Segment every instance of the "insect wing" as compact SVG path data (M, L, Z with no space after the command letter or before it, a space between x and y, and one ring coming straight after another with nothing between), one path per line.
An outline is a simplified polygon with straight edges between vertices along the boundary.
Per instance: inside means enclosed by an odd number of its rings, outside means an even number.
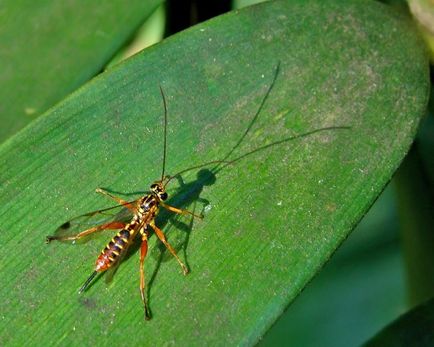
M94 211L76 217L62 224L55 230L54 235L57 238L61 238L74 236L85 230L114 221L121 222L128 222L131 218L132 212L127 208L122 205L118 205L108 208ZM80 242L86 242L92 238L93 233L79 240L60 240L60 241L69 243Z

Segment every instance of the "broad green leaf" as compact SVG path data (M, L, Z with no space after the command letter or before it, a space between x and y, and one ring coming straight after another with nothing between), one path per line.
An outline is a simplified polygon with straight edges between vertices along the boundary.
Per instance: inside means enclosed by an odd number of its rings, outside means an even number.
M129 40L140 25L162 1L158 0L147 0L92 2L80 0L68 1L49 1L45 0L25 1L6 0L2 2L0 13L0 64L1 68L0 81L0 141L13 134L99 72L118 50Z
M398 217L395 204L394 184L389 184L359 224L322 270L306 287L296 300L264 336L258 345L261 347L286 346L290 340L292 346L315 347L344 347L359 346L390 322L396 319L398 313L406 311L406 285L402 266L403 262L402 245L398 237L399 232Z
M0 161L8 166L1 174L0 214L3 252L0 258L3 282L0 309L5 324L0 343L22 344L31 339L43 343L84 344L137 344L159 345L250 344L256 342L344 240L388 182L409 147L425 109L429 85L427 59L421 42L406 18L375 2L343 1L317 1L269 2L222 16L167 39L102 74L0 147ZM44 244L44 238L64 221L93 209L111 206L112 202L92 192L97 186L135 196L161 175L163 109L159 86L164 89L168 104L168 146L167 171L172 174L186 168L231 154L231 158L253 152L224 169L193 170L182 174L183 185L175 181L169 188L169 203L205 214L203 222L164 213L156 220L192 271L184 278L176 261L152 237L146 265L152 321L144 322L138 287L138 254L127 257L108 286L102 277L85 293L77 296L77 290L93 269L94 260L113 233L105 233L84 244ZM326 126L348 125L351 129L322 131L251 152L264 145ZM280 69L270 90L279 61Z
M418 306L405 314L389 325L380 332L373 338L363 346L369 347L394 346L392 347L409 346L428 347L434 345L434 300L432 299Z

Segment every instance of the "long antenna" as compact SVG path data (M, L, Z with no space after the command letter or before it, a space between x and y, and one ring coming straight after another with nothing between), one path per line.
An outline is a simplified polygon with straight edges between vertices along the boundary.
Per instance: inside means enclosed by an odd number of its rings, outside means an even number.
M252 128L265 104L265 103L269 96L274 86L280 71L280 61L278 61L275 67L274 72L273 78L267 91L262 99L262 100L254 116L251 120L247 128L241 137L231 150L227 153L223 160L225 160L230 157L233 152L238 148Z
M161 180L165 179L164 178L165 168L166 161L167 143L167 105L165 95L161 86L161 85L159 86L163 101L164 109L164 132L163 159L162 171Z
M226 166L231 165L253 154L267 149L271 147L285 143L294 140L309 136L316 133L324 131L337 130L349 130L353 127L344 125L339 125L337 126L329 126L321 128L317 128L304 133L291 136L271 143L266 145L263 145L241 155L236 158L229 161L225 161ZM219 168L214 172L216 173L220 171L224 166Z
M351 129L351 126L343 126L331 126L320 128L314 129L304 133L292 136L273 142L269 144L258 147L231 160L215 160L211 161L198 165L190 167L180 171L174 175L170 176L167 180L164 185L165 186L174 178L179 175L189 171L210 165L215 164L222 164L220 163L227 164L218 168L214 168L214 173L217 173L226 166L234 164L242 159L255 153L283 143L308 136L322 131L326 131L344 129Z
M188 171L214 164L224 164L229 165L237 160L233 160L229 161L227 160L242 142L249 132L259 115L265 103L268 98L270 93L273 88L280 70L280 61L278 61L275 67L274 72L273 78L267 91L260 104L258 109L247 128L241 137L232 149L228 152L224 158L220 160L216 160L204 163L203 164L187 168L168 178L164 185L165 186L174 178L179 175ZM162 94L165 107L165 118L167 112L166 108L166 104L164 94L160 84L160 89ZM162 181L164 178L164 162L163 164L163 168ZM166 146L166 137L165 139L164 146ZM218 165L214 169L215 171L218 167ZM165 119L166 124L168 119ZM165 152L164 155L165 158Z

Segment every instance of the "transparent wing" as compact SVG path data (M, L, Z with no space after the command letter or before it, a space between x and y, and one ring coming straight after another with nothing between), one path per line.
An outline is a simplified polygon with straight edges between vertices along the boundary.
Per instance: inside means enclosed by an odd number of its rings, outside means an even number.
M117 205L111 207L83 214L65 222L56 229L52 237L57 240L70 243L79 242L85 242L92 238L93 232L78 240L62 240L62 238L72 237L88 229L96 229L93 231L98 231L106 229L116 229L116 222L125 223L131 219L132 215L132 211L124 206L122 205ZM113 225L109 228L98 228L107 224L108 223ZM137 200L128 203L134 204Z

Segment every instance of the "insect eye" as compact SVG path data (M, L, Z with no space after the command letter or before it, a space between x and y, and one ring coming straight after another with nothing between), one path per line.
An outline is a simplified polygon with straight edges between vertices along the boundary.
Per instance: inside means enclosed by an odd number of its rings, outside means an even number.
M156 190L156 189L158 185L156 184L152 184L150 187L151 190Z
M166 192L164 192L159 195L160 199L165 200L166 200L168 196Z

